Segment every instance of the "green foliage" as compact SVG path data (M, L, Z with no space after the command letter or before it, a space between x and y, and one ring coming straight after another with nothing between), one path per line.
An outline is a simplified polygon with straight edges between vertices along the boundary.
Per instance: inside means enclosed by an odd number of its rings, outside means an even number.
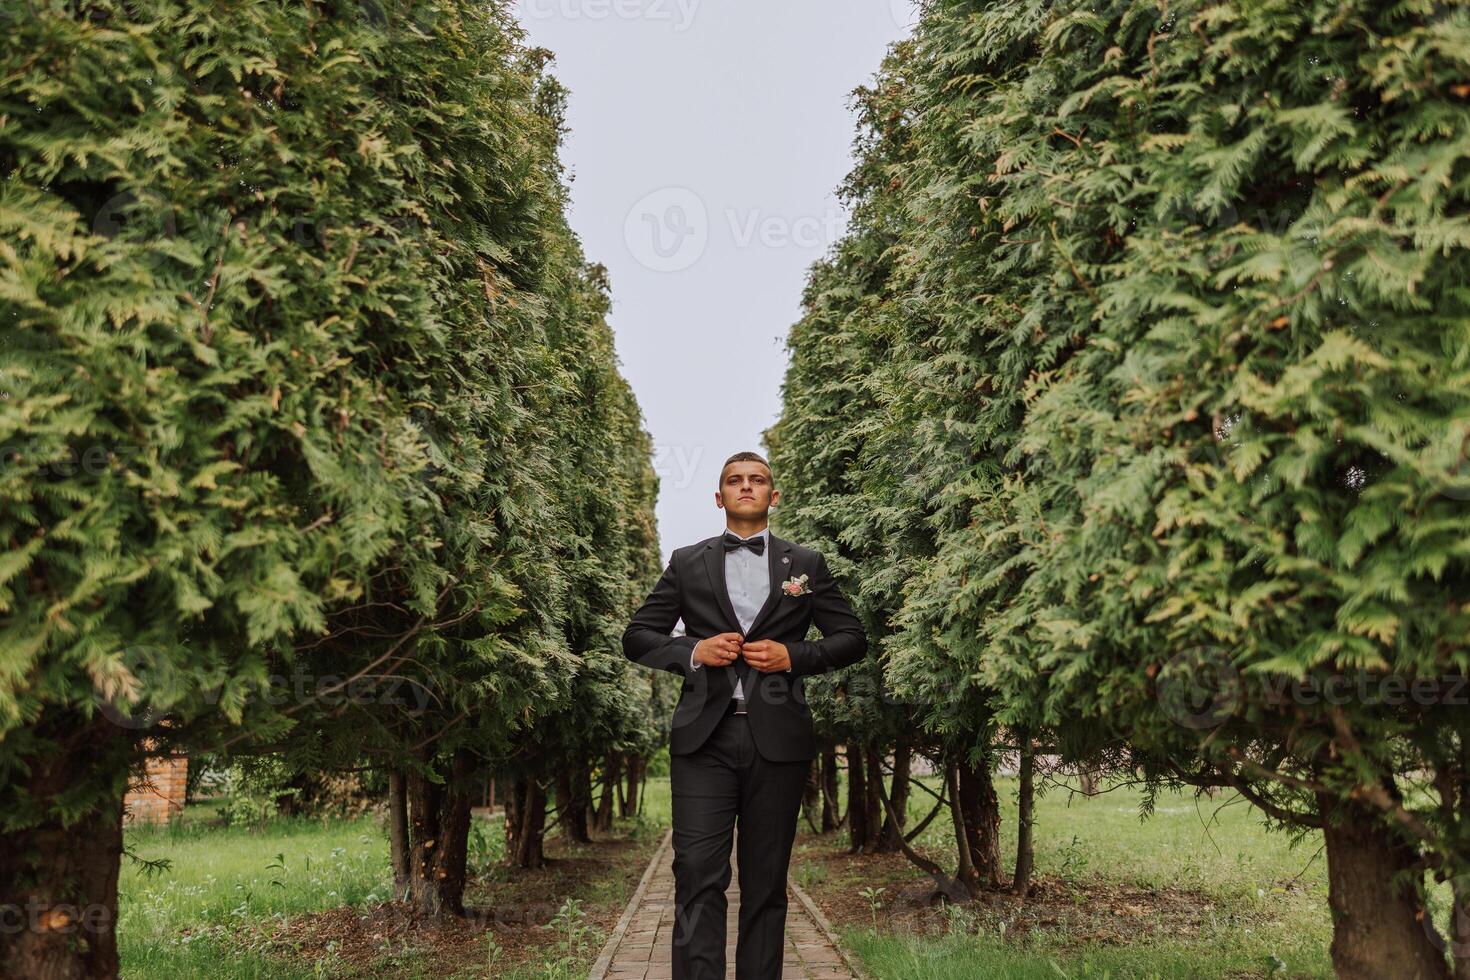
M826 540L872 546L850 569L883 640L885 678L936 734L984 742L990 725L1048 730L1064 755L1128 755L1152 779L1235 785L1275 821L1306 825L1356 810L1406 838L1441 875L1470 866L1470 713L1444 699L1470 671L1470 495L1463 486L1470 413L1470 268L1465 221L1470 185L1470 8L1461 3L1071 2L929 3L913 40L895 45L871 89L863 90L851 233L812 274L773 447L796 478L786 491ZM1320 697L1337 676L1401 696ZM1436 695L1402 696L1414 681L1439 684Z
M144 737L236 753L287 750L296 769L410 761L434 774L460 749L489 766L578 698L598 702L599 736L650 746L658 735L625 701L649 686L629 683L615 632L658 568L651 447L633 394L616 370L604 270L588 264L565 220L566 190L558 157L563 93L501 5L442 0L425 3L104 1L82 7L44 0L9 11L0 62L0 332L0 540L0 828L14 831L116 805L128 756ZM87 774L60 793L38 760L77 758Z
M249 764L235 764L228 769L219 789L224 799L217 813L231 827L247 827L264 825L279 813L282 799L295 795L300 791L290 785L290 771L278 757L268 756Z

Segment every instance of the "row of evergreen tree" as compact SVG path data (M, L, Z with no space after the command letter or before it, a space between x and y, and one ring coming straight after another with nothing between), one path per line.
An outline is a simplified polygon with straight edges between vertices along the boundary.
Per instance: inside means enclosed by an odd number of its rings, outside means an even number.
M187 0L33 0L6 6L0 58L0 448L0 907L25 927L0 929L0 976L99 977L116 975L115 908L123 789L145 751L202 749L227 756L271 753L310 771L368 767L389 774L395 877L422 914L449 915L462 910L470 802L488 775L513 786L509 860L537 865L549 810L582 835L599 777L606 820L613 781L634 777L659 740L667 692L620 655L620 630L659 570L651 448L636 401L615 365L605 272L587 262L566 223L567 179L558 160L565 96L501 4L458 0L334 0L204 3Z
M906 793L908 760L918 751L940 762L956 832L955 878L969 889L1002 883L992 770L1001 755L1021 761L1021 846L1009 884L1026 885L1033 760L1041 755L1161 786L1223 787L1238 792L1274 826L1319 829L1325 841L1336 970L1349 977L1470 977L1470 643L1470 292L1470 8L1431 0L932 0L911 39L893 47L873 85L858 92L857 164L842 190L853 214L848 234L812 272L791 343L782 417L766 435L783 488L782 526L831 556L881 653L872 662L809 690L829 744L846 742L854 847L904 846L913 829L885 825L883 805ZM816 784L834 785L832 751Z

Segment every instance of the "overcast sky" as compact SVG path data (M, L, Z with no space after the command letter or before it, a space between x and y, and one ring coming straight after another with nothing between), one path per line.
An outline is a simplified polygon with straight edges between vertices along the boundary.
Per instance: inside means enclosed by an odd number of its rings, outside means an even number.
M797 316L806 269L841 234L846 219L833 192L850 168L854 119L847 102L852 89L871 80L888 45L905 34L916 16L909 0L519 0L517 10L531 42L556 52L554 72L571 90L564 158L573 175L571 221L589 257L610 269L614 304L611 318L623 371L636 392L654 441L660 484L658 514L663 555L723 530L723 515L712 503L720 465L733 451L764 451L759 434L778 417L787 330Z

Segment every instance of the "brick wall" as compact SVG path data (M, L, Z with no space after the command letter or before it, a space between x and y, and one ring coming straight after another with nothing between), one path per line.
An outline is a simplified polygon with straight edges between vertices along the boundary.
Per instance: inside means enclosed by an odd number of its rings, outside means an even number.
M165 823L181 812L185 802L188 761L187 756L152 756L147 759L145 776L131 784L124 801L126 823Z

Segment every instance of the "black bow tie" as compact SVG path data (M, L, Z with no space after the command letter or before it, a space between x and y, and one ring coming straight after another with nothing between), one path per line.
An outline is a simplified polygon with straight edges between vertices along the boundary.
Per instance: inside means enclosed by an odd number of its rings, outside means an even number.
M727 553L743 547L748 548L757 555L762 555L765 549L765 536L758 535L749 539L742 539L732 533L727 531L722 538L724 549Z

